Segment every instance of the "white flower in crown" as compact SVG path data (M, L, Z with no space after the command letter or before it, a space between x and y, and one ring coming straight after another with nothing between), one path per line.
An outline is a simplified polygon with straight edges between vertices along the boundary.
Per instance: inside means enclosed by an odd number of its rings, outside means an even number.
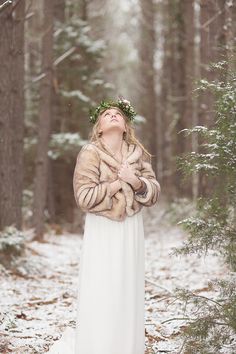
M119 102L129 105L130 105L130 101L127 100L122 96L120 94L119 98Z
M130 105L130 101L129 101L125 99L121 100L126 104Z

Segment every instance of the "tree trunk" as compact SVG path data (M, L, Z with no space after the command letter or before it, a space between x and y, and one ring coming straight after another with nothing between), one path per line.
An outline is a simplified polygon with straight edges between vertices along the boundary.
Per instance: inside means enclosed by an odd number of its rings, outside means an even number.
M65 0L54 0L54 17L58 20L63 23L65 20Z
M236 3L229 0L227 0L226 3L226 16L225 14L226 22L226 34L227 52L227 56L228 64L230 69L235 70L236 68L236 58L235 54L236 46Z
M140 99L140 106L139 108L140 114L146 118L145 132L144 136L145 140L144 140L151 154L154 154L153 163L153 167L156 173L157 171L157 110L156 103L155 80L154 58L155 52L155 40L156 42L154 24L155 12L153 0L145 1L147 0L140 0L141 13L140 24L140 46L139 50L140 70L140 93L139 91Z
M172 65L171 56L171 25L169 9L169 5L168 1L162 3L162 9L163 25L162 29L163 45L163 54L161 75L160 79L161 83L160 102L158 109L160 113L160 120L162 123L161 131L162 137L162 151L163 165L162 178L160 181L162 185L162 190L164 194L168 197L174 195L173 171L172 162L173 150L171 124L172 117L170 107L171 78Z
M183 30L182 37L184 49L183 50L183 59L181 64L184 66L184 79L185 81L183 94L185 98L184 102L183 113L182 119L184 128L190 128L194 125L195 121L195 117L197 117L196 106L194 100L196 101L193 96L194 82L196 78L197 73L196 68L197 63L196 61L195 42L196 30L195 21L194 0L185 0L181 2L181 10L183 21ZM190 179L182 184L182 191L186 196L191 196L194 190L193 187L198 189L198 176L193 176L193 178L191 181ZM190 136L188 137L184 137L184 144L182 153L189 152L192 150L194 142L192 141ZM179 139L183 138L182 134ZM183 178L182 174L180 178Z
M0 15L0 25L1 29L0 34L0 79L0 175L0 229L13 224L18 228L22 228L22 214L21 210L22 204L23 174L23 146L24 124L24 29L25 1L21 0L13 10L12 6L3 9ZM1 5L5 1L0 1Z
M48 183L48 148L50 136L51 124L51 101L52 79L53 49L53 9L54 11L53 1L44 0L44 34L42 40L42 73L45 75L41 81L40 90L39 115L39 130L36 163L36 170L34 188L34 204L33 217L35 229L35 236L38 240L42 240L44 231L44 215L47 197Z
M186 15L192 16L193 10L191 7L191 2L187 4L179 2L180 0L168 1L163 4L164 30L163 60L161 100L160 101L161 119L163 127L162 136L163 134L163 150L164 170L163 175L165 183L166 194L171 198L189 193L190 187L189 183L183 183L183 179L182 172L177 170L176 158L189 149L190 145L188 140L181 135L179 131L191 125L188 114L191 109L191 102L187 102L191 94L191 77L189 74L190 69L188 67L192 62L193 49L192 42L193 28L188 32L187 27L189 23L187 23Z
M201 72L200 63L200 43L196 39L200 38L200 8L199 3L194 3L198 5L195 9L194 14L194 18L193 20L195 25L194 46L194 55L192 71L195 78L198 79L200 78L200 70ZM195 94L192 98L192 127L199 125L199 101ZM192 176L192 195L195 202L199 196L200 176L199 172L194 172ZM192 151L198 153L199 149L199 140L197 134L191 134L191 143Z
M179 0L171 1L170 0L162 4L163 28L163 57L162 66L161 85L160 104L158 108L161 113L163 164L163 180L166 195L171 198L176 197L192 196L192 181L184 179L183 172L177 168L177 163L176 159L186 152L190 152L192 148L192 144L191 137L185 137L183 133L179 133L182 129L191 128L197 116L196 103L194 107L193 92L193 81L196 77L195 66L195 37L196 31L194 18L195 14L194 5L194 0L187 0L181 1ZM197 185L196 179L194 182Z
M65 118L61 111L60 102L60 97L58 94L58 89L60 78L58 78L58 74L56 68L54 68L53 75L53 88L51 92L51 131L56 132L61 123ZM46 206L48 211L50 222L56 223L56 202L57 194L61 194L61 190L55 190L54 186L56 181L55 180L55 165L53 159L48 159L48 192ZM65 0L54 0L54 20L60 21L61 25L64 25L65 17L65 7L66 5Z
M182 129L189 128L191 124L192 104L191 99L192 79L193 79L191 71L192 67L194 30L193 17L194 10L192 1L186 1L175 0L175 6L173 6L173 2L170 2L169 12L170 10L171 37L171 90L170 101L172 116L172 124L175 128L172 135L173 153L174 163L177 157L190 150L190 139L183 137L183 133L179 133ZM177 166L173 166L174 181L175 187L175 195L181 197L186 195L190 195L191 191L190 181L184 181L182 171L178 170Z

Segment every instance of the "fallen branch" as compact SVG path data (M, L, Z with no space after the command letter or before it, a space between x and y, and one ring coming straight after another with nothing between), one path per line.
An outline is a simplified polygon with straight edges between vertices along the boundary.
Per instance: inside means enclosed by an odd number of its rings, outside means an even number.
M50 299L46 300L40 299L34 300L30 300L32 301L27 302L27 305L31 306L38 305L45 305L52 304L56 302L57 302L58 298L59 297L57 297Z
M171 295L168 295L164 296L166 295L161 295L158 293L153 295L152 295L148 298L151 299L161 298L158 300L156 300L156 302L163 301L171 297Z
M146 281L151 284L162 289L163 290L164 290L169 293L172 294L174 293L170 290L164 287L159 285L152 281L146 278L145 277L145 281Z

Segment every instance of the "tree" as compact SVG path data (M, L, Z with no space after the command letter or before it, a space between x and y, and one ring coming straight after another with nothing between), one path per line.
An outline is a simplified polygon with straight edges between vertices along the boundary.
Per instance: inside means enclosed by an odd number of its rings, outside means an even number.
M235 215L236 203L235 199L236 191L236 128L235 123L236 113L235 109L236 93L236 72L228 69L228 62L220 62L214 66L221 80L208 81L202 80L198 90L203 93L210 90L214 98L215 123L211 127L197 126L191 129L183 130L188 134L200 134L202 138L201 152L191 152L178 159L180 168L184 171L187 176L196 171L200 171L205 175L207 183L210 181L212 187L209 195L200 197L197 202L197 214L178 222L189 232L189 237L182 247L175 249L175 254L188 254L195 253L201 256L212 250L220 256L227 266L229 271L222 280L216 280L209 282L209 286L218 292L219 296L215 299L203 297L184 289L177 289L176 296L182 299L187 312L189 303L193 305L194 319L190 314L184 335L186 352L191 349L191 353L196 354L200 352L208 354L217 352L222 353L227 346L227 353L235 353L236 347L234 339L236 332L236 318L235 314L236 296L236 219Z
M39 129L38 133L37 156L35 165L36 169L34 187L34 199L33 220L35 228L36 238L40 240L42 239L44 230L44 215L47 195L48 177L48 151L51 129L51 101L52 79L53 49L53 1L44 0L44 33L42 39L42 72L43 78L41 79L40 90L39 115Z
M224 58L226 53L225 20L225 8L226 2L225 0L207 1L201 0L200 3L200 71L200 78L208 80L212 80L214 75L210 68L211 63L216 62ZM204 126L211 127L214 123L214 113L213 108L214 100L212 92L208 91L199 96L199 124ZM200 171L199 178L199 193L207 195L212 185L207 184L204 176ZM199 143L201 146L201 138L200 139Z
M23 146L24 124L24 30L25 0L21 1L5 8L0 13L0 25L1 29L0 34L0 78L1 76L0 85L0 230L6 226L13 224L20 229L22 225L22 213L21 209L22 203L23 175ZM4 1L0 1L0 5L4 3Z
M187 195L191 196L191 180L186 183L182 183L183 178L182 173L176 169L176 156L188 151L191 147L191 140L183 140L178 132L185 128L192 126L194 118L196 119L196 110L194 113L194 104L192 96L193 83L196 73L192 68L196 66L195 55L195 37L196 35L194 1L182 1L176 0L164 2L162 6L163 20L163 29L162 34L164 39L163 44L163 53L161 79L160 100L159 106L162 135L163 174L163 179L167 194L170 198Z
M157 172L157 160L156 156L157 152L157 109L156 102L155 79L154 59L156 46L155 27L155 8L152 0L147 1L143 0L140 0L140 7L141 11L140 16L140 42L139 46L140 76L140 80L139 85L140 89L138 93L140 97L140 114L144 116L146 120L146 130L145 135L146 143L150 151L154 156L153 168Z

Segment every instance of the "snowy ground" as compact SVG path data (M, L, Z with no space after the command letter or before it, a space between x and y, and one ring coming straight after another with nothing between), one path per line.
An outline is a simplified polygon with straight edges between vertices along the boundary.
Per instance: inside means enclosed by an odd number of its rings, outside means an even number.
M0 267L0 353L28 354L33 353L45 353L54 342L68 326L75 327L77 287L79 264L79 259L82 243L82 235L66 234L62 235L47 235L46 243L28 242L26 255L16 275ZM213 254L208 256L204 259L200 259L195 256L172 256L173 247L179 247L186 237L184 233L179 227L171 225L166 216L166 210L164 205L159 204L154 207L145 209L144 225L145 229L146 265L146 354L163 353L178 353L181 346L181 341L179 335L181 328L184 324L184 320L176 320L163 323L165 320L182 317L181 307L179 301L173 301L172 292L175 287L182 287L210 297L214 296L208 288L208 281L224 274L226 270L219 260Z

